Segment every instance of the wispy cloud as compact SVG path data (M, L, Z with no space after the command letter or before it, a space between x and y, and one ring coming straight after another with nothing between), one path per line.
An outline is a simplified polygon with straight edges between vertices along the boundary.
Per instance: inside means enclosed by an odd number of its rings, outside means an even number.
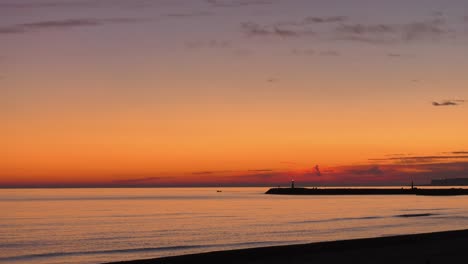
M432 105L435 106L457 106L464 103L466 101L464 100L443 100L445 101L441 101L437 102L437 101L432 102Z
M462 154L468 154L468 151L454 151L450 153L457 155Z
M434 19L403 24L342 24L336 28L334 38L339 40L358 41L372 43L384 43L407 42L422 40L430 40L441 39L441 38L449 35L450 31L446 26L444 20L438 18Z
M381 170L379 166L372 166L372 167L364 169L357 169L346 171L349 173L355 175L381 175L384 173L383 170Z
M250 172L271 172L275 170L270 169L253 169L251 170L247 170Z
M290 37L309 36L316 35L312 28L308 27L311 25L324 24L335 23L339 23L343 22L347 20L347 18L343 16L339 16L319 17L312 16L296 21L286 21L263 25L251 22L246 22L241 24L242 29L245 31L248 36L269 36Z
M300 20L285 21L274 23L273 26L282 26L301 27L305 27L309 25L329 24L338 23L342 23L348 20L348 18L344 16L327 16L323 17L311 16L309 17L305 17L304 19Z
M305 33L306 32L300 32L293 30L280 28L279 26L262 26L258 24L251 22L246 22L241 24L241 26L244 31L247 35L251 37L266 36L276 36L285 38L292 37L297 37Z
M37 31L41 30L62 29L66 29L80 27L86 27L99 26L107 24L115 24L134 23L142 20L130 18L118 18L96 19L88 19L75 19L53 20L42 21L30 23L25 23L4 27L0 27L0 34L12 34L25 33Z
M304 19L304 23L310 24L313 23L317 23L321 24L322 23L332 23L345 22L347 19L347 17L343 16L330 16L326 17L307 17Z
M460 152L458 153L454 152L452 153L456 155L441 155L419 156L403 156L397 157L381 158L377 158L369 159L370 161L377 162L393 162L401 164L418 163L426 163L437 162L443 160L451 160L468 159L468 155L463 155L468 153Z

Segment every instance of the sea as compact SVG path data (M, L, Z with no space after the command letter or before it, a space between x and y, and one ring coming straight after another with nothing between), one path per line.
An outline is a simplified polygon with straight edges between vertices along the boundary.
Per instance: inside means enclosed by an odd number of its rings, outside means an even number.
M28 263L43 264L70 263L83 264L151 258L223 250L316 242L358 238L387 236L462 229L468 229L468 196L456 196L444 197L401 195L389 196L280 196L264 194L267 188L148 188L84 189L0 189L0 263Z

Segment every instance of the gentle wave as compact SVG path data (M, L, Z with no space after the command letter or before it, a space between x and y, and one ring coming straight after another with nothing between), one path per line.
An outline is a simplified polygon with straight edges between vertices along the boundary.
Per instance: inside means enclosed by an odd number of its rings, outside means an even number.
M374 216L354 217L333 218L328 219L314 220L296 221L288 222L292 224L313 223L322 223L331 222L344 221L363 220L384 219L382 218L396 217L405 218L418 217L435 216L440 215L442 214L428 213L418 213L414 214L402 214L390 216Z
M290 223L297 223L295 224L304 223L317 223L332 222L341 221L360 220L365 220L376 219L385 218L385 216L366 216L364 217L353 217L335 218L328 219L314 220L297 221L289 222Z
M420 213L418 214L406 214L396 215L393 217L401 217L405 218L418 217L422 217L438 215L439 214L425 213Z
M279 245L283 244L300 243L297 241L261 241L257 242L246 242L242 243L222 244L193 245L181 246L155 247L142 248L122 249L109 250L91 251L58 252L44 253L24 255L15 256L11 257L6 257L0 258L0 261L15 261L31 259L40 258L66 257L69 256L92 255L107 254L114 254L137 253L147 252L168 251L176 251L194 249L222 248L225 247L248 247L264 245Z

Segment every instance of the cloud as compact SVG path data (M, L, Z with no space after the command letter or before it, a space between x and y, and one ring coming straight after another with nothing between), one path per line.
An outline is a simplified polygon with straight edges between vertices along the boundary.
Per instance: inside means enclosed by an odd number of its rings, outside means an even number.
M98 26L106 24L111 24L134 23L142 20L130 18L110 18L106 19L75 19L53 20L41 21L37 22L29 23L18 24L7 27L0 27L0 34L12 34L25 33L37 31L41 30L58 29L64 29L80 27L85 27Z
M246 22L241 24L242 28L246 32L248 36L273 36L288 37L311 36L316 34L309 26L310 25L345 22L347 18L343 16L315 17L311 15L311 17L307 17L299 21L287 21L279 22L267 25L261 25L251 22Z
M254 169L250 170L247 171L251 172L271 172L274 170L270 169Z
M418 178L429 180L433 179L456 178L467 178L468 174L468 162L461 162L439 163L426 164L424 165L417 165L415 168L419 169L415 172L409 172L408 175Z
M382 175L384 172L378 167L380 166L373 166L373 167L366 169L362 169L348 170L347 172L354 175L376 175L374 176Z
M275 36L285 38L296 37L308 35L315 35L312 31L307 30L287 29L280 26L262 26L258 24L251 22L245 22L240 24L246 35L250 37L256 37Z
M460 152L462 153L457 153L453 152L453 154L463 154L461 155L442 155L420 156L410 156L394 157L375 159L369 159L370 161L377 162L387 162L385 161L395 162L401 164L410 164L425 163L429 163L438 161L443 160L467 159L468 159L468 155L462 155L467 153Z
M432 102L432 105L435 106L457 106L465 102L465 100L445 100L443 101L438 102L436 101Z
M309 24L318 23L318 24L325 23L334 23L345 22L347 19L347 17L343 16L330 16L328 17L306 17L304 20L304 22Z
M468 154L468 151L455 151L450 153L455 154L457 155L460 154Z
M322 174L320 170L319 165L316 165L314 168L316 175L317 176L322 176Z
M339 16L319 17L311 16L298 21L288 21L278 22L273 25L276 26L284 26L301 27L305 27L309 25L325 24L340 23L347 21L347 17L343 16Z
M430 40L439 39L449 34L450 30L446 29L444 20L438 18L428 20L402 24L342 24L335 29L335 39L352 41L356 41L372 43L384 43L407 42L422 40Z

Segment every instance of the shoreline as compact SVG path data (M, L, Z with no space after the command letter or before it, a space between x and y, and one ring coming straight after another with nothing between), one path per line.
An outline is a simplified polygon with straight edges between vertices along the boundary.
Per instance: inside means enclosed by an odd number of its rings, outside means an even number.
M210 252L167 257L127 261L111 262L106 264L131 264L188 263L268 263L272 264L279 263L394 263L419 263L423 264L446 263L458 263L468 260L467 246L468 242L468 229L461 230L381 237L321 242L292 245L252 248Z

